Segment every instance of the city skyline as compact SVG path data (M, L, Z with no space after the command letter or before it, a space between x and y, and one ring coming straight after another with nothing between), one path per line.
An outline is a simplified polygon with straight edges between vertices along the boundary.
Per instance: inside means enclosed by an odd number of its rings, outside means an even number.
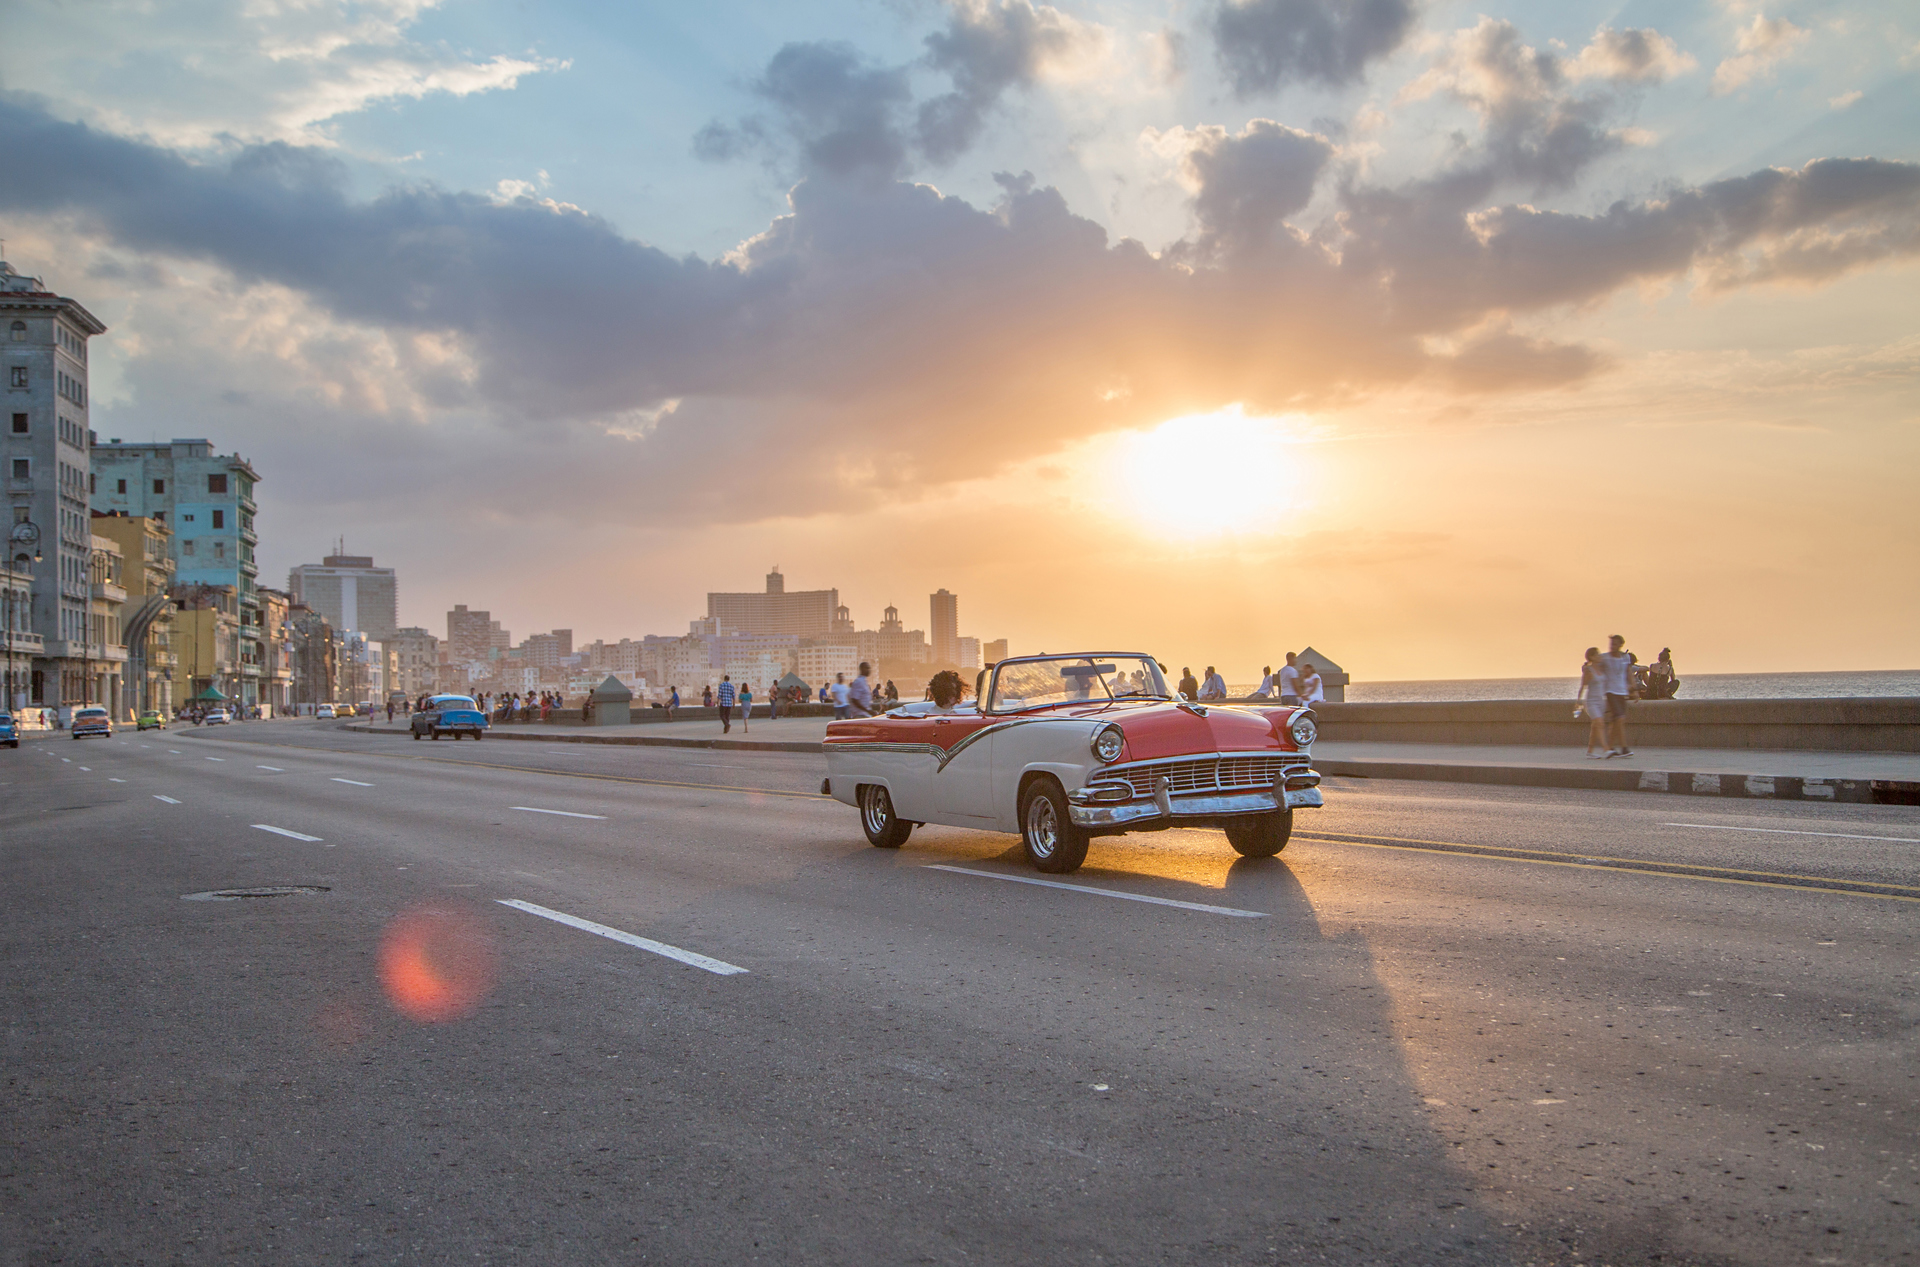
M1702 672L1835 668L1905 668L1919 662L1920 595L1886 580L1920 570L1905 483L1920 460L1912 355L1920 164L1913 14L1896 4L1424 5L857 3L770 7L739 19L666 7L520 9L497 0L101 12L26 0L8 18L21 58L0 101L0 155L33 176L0 190L7 257L95 314L88 426L136 445L199 435L259 466L259 571L277 578L341 533L405 577L400 623L429 626L454 603L482 603L512 629L674 630L720 576L753 575L775 556L870 613L942 586L967 596L967 626L1024 647L1120 643L1245 674L1306 642L1331 648L1360 680L1570 674L1581 649L1619 631ZM1292 42L1284 23L1313 19L1329 38Z

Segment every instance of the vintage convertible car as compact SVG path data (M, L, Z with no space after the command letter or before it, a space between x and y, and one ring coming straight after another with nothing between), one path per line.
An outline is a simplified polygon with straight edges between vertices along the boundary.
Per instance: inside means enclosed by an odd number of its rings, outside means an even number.
M1171 693L1154 658L1137 652L1020 657L1002 661L978 677L975 699L946 708L931 702L908 705L876 717L832 722L825 741L828 775L823 791L859 809L868 840L877 847L898 848L917 824L932 823L1020 833L1031 864L1047 873L1071 872L1083 863L1090 837L1170 828L1219 827L1242 855L1264 857L1281 851L1291 835L1293 810L1322 806L1319 775L1309 761L1317 724L1309 708L1200 705Z
M488 719L471 697L455 695L437 695L429 698L424 707L414 712L409 721L412 737L417 740L428 734L436 741L444 734L450 734L456 739L468 734L477 741L489 725Z

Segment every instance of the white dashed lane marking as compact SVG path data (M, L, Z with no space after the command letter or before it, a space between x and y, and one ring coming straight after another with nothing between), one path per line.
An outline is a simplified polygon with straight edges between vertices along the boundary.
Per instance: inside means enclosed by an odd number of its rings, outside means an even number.
M927 869L935 869L949 872L1137 902L1159 905L1231 917L1252 918L1266 918L1268 913L1144 895L1048 880L971 869L941 864L928 864Z
M176 805L181 804L179 800L164 795L154 794L154 798L163 802Z
M218 762L223 762L227 759L209 756L204 758L209 761Z
M125 783L126 780L119 778L110 776L108 781L119 783Z
M579 818L586 819L605 820L607 816L532 807L514 806L509 808L518 811Z
M256 768L272 772L285 772L282 768L265 765L257 765Z
M321 842L322 838L267 824L252 824L254 828L285 837L305 842Z
M362 787L371 787L375 784L334 776L331 781Z
M500 904L699 968L718 975L746 974L748 969L697 953L518 899L497 899Z

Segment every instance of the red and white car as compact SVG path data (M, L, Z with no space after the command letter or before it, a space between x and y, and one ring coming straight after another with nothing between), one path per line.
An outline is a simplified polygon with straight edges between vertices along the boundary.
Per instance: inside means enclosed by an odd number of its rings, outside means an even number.
M947 708L923 701L874 717L831 722L825 742L828 794L859 809L868 840L877 847L898 848L916 825L931 823L1020 833L1030 862L1044 872L1065 873L1081 866L1091 837L1174 828L1218 827L1242 855L1265 858L1282 850L1290 837L1294 809L1321 807L1320 775L1310 767L1316 724L1308 708L1203 705L1173 695L1155 659L1140 652L1028 656L1002 661L979 676L976 698Z

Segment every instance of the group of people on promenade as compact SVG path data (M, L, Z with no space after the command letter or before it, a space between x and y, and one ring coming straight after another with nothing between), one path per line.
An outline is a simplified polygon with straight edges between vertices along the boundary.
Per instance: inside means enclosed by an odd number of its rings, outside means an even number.
M1252 697L1264 700L1276 699L1283 705L1310 705L1326 701L1324 682L1312 663L1297 661L1298 653L1287 652L1284 664L1276 674L1271 665L1263 667L1262 679ZM1204 702L1224 701L1230 697L1227 685L1214 666L1208 665L1204 681L1196 679L1189 667L1183 667L1177 690L1184 698Z
M1636 655L1626 649L1624 636L1616 634L1609 638L1609 650L1604 653L1592 646L1586 649L1580 677L1580 704L1575 713L1576 718L1584 716L1589 722L1586 756L1591 760L1633 756L1626 734L1627 703L1632 699L1672 699L1680 686L1669 648L1663 648L1653 665L1641 666Z

